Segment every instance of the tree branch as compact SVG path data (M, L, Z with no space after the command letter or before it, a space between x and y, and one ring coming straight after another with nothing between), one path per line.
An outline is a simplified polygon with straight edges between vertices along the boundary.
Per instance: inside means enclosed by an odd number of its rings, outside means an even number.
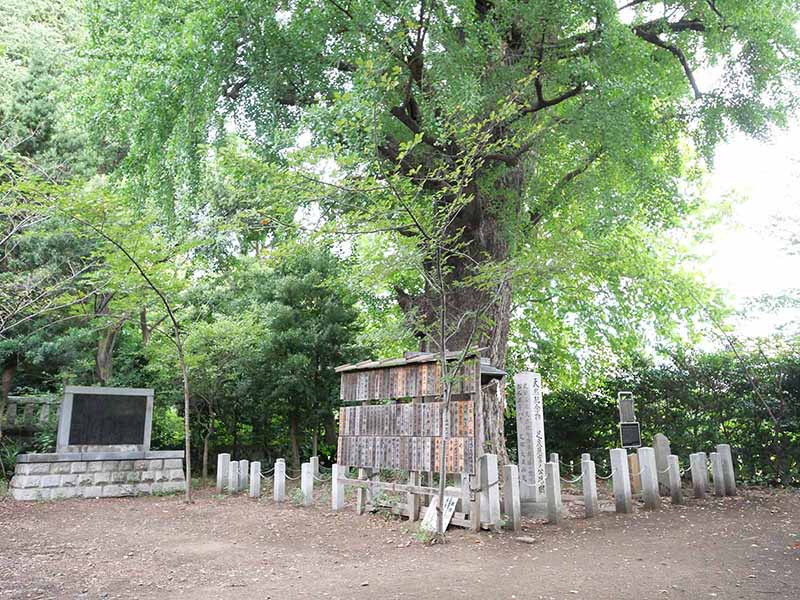
M534 226L538 225L544 217L547 210L551 210L554 206L556 201L555 195L576 178L587 171L605 152L605 148L601 147L592 153L578 166L564 175L554 187L548 196L546 202L546 206L540 210L536 210L531 216L531 224Z
M699 88L695 79L693 72L683 51L677 46L663 40L655 33L647 29L640 27L636 27L633 32L640 38L656 46L669 51L678 59L691 86L696 99L702 98L702 93Z

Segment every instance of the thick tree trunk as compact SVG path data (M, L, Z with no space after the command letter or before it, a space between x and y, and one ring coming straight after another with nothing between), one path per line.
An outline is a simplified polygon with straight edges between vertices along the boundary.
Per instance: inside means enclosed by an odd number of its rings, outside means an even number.
M512 170L499 180L503 186L501 202L485 196L476 184L470 192L471 200L448 226L447 235L456 240L446 242L446 248L457 244L459 252L450 254L446 260L445 278L447 310L447 351L461 350L467 346L488 348L484 354L494 366L502 368L505 361L512 305L512 290L510 278L502 266L498 269L495 284L478 288L465 283L477 275L481 268L491 265L502 265L509 255L508 233L503 228L499 211L504 206L518 205L523 181L519 170ZM438 291L427 284L423 294L412 296L398 289L398 301L406 314L415 316L423 350L438 351L438 318L442 300ZM425 266L429 273L435 273L435 264L432 258Z
M0 385L0 389L2 393L2 401L4 405L8 400L16 371L18 366L18 358L16 354L13 354L7 358L3 365L2 374L2 379Z
M323 425L324 431L324 440L327 445L336 447L338 440L338 429L334 415L332 412L325 416Z
M469 347L486 347L484 354L495 367L504 368L512 307L512 288L510 274L504 265L509 256L509 227L504 228L502 221L518 217L520 202L524 181L521 168L510 169L498 182L498 189L493 189L491 198L484 195L477 184L471 191L471 200L448 226L448 236L455 238L459 252L450 254L446 261L445 280L447 342L445 350L456 351ZM421 350L438 351L437 332L442 299L438 291L427 284L424 293L413 297L398 289L398 300L406 315L415 315L423 325L419 328L427 334L420 334ZM504 426L504 393L493 395L496 406L484 407L486 433L487 439L494 440L497 446L493 449L502 465L507 461ZM495 266L496 280L493 285L478 288L466 284L482 267ZM435 264L431 262L425 265L429 273L435 273ZM445 247L452 247L453 242L448 242Z
M202 466L202 486L205 487L207 481L208 473L209 440L212 433L210 428L204 436L203 443Z
M239 431L238 426L239 422L239 416L238 411L235 411L233 417L233 434L232 455L231 460L238 459L239 455Z
M113 353L116 341L118 330L114 328L109 328L100 337L95 358L96 360L95 376L98 383L105 385L109 382L112 376L113 366Z
M312 442L312 456L317 456L318 454L318 428L315 428L313 433Z
M2 416L5 412L14 378L18 364L18 358L16 354L9 356L3 365L2 374L2 378L0 382L0 439L3 434L2 427Z
M127 319L126 315L118 321L111 324L107 329L103 331L98 342L95 358L96 365L95 370L95 378L100 384L105 385L110 381L113 373L113 355L118 335L120 331ZM104 293L97 295L95 302L95 316L106 320L110 315L110 302L113 297L113 293Z
M289 420L289 431L292 456L292 463L296 472L299 472L301 466L300 461L300 456L297 429L297 420L296 415L292 414Z
M148 325L146 308L142 308L139 315L140 327L141 334L142 338L142 345L147 346L150 339L151 331Z

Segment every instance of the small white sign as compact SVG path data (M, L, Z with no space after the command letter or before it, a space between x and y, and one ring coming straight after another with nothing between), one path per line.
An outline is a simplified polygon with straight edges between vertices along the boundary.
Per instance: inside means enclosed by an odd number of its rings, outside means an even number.
M421 528L429 531L433 533L437 533L437 518L438 496L433 496L421 524ZM458 499L456 496L445 496L444 502L443 521L443 530L447 529L454 514Z

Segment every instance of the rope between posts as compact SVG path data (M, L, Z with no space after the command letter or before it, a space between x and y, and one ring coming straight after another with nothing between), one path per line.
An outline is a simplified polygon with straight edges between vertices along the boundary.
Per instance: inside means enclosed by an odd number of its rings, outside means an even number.
M612 470L610 474L607 476L602 476L596 475L597 478L601 480L607 480L611 478L616 472L616 470Z
M574 471L574 463L567 464L565 463L559 458L559 464L564 467L569 469L570 473Z
M581 475L580 475L573 479L569 479L562 477L560 478L563 482L568 483L576 483L582 479L583 475L582 473Z
M265 480L273 479L272 478L272 477L264 473L260 473L261 478Z
M324 478L314 475L314 480L322 482L326 482L331 480L332 478L332 476L331 476Z
M663 473L668 473L670 469L667 467L666 469L662 470L658 470L658 473L665 474Z
M300 479L300 476L294 477L292 477L287 474L286 473L285 478L290 480L295 481Z
M481 487L479 488L474 488L470 487L469 490L472 493L478 493L483 491L487 491L490 488L496 485L499 485L499 479L486 486L486 488Z

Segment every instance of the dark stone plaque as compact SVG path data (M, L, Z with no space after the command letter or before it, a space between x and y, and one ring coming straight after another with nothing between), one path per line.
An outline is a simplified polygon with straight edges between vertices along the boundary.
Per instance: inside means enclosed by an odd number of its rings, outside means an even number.
M69 431L69 445L140 445L144 443L146 414L147 410L147 396L75 393L73 397L71 419Z
M637 422L629 422L625 423L620 423L620 432L622 447L625 448L637 448L641 446L641 441L640 424Z

